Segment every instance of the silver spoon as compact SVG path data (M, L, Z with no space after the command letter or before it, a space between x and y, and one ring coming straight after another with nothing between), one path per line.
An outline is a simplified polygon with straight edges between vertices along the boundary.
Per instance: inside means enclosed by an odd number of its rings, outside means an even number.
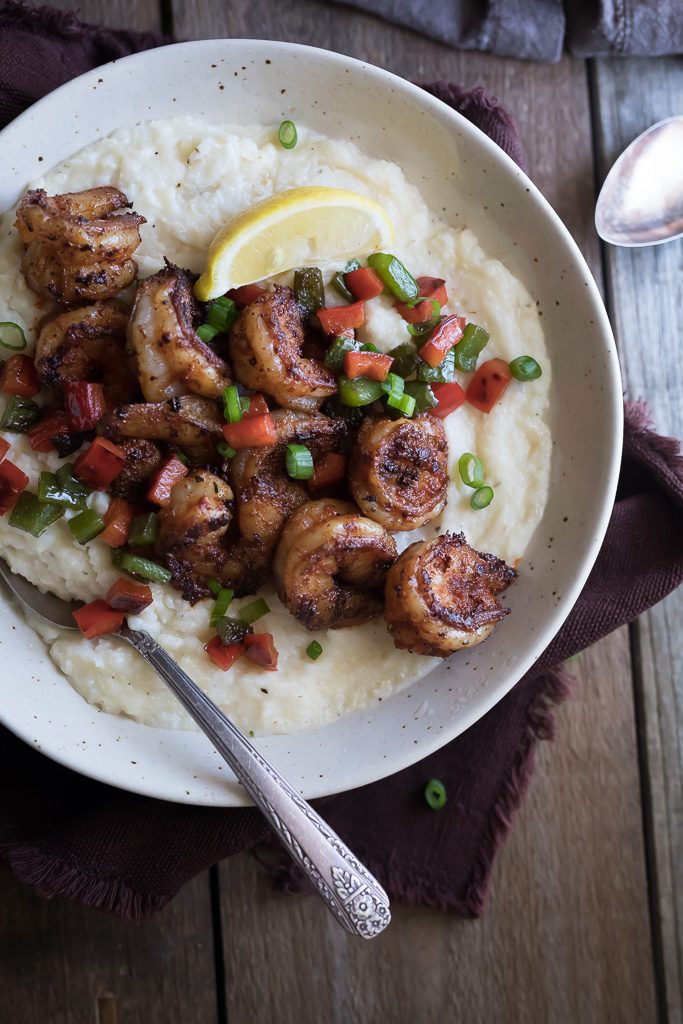
M606 241L616 245L632 247L659 244L683 236L683 115L677 115L654 124L635 139L616 161L606 178L596 204L595 221L597 232Z
M146 632L130 629L126 622L118 635L134 647L147 663L153 667L231 768L293 858L308 877L316 890L341 925L352 934L372 939L390 923L389 899L382 887L315 811L162 648ZM44 594L22 577L11 572L4 561L0 558L0 576L18 598L43 619L61 628L75 629L72 613L78 606L64 601L51 594Z

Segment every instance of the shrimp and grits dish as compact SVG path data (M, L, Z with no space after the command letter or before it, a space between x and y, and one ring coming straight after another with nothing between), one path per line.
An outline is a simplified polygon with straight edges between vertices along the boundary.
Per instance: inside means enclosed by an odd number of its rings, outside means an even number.
M151 669L115 635L124 621L151 634L226 713L251 734L285 733L318 726L385 697L430 671L439 660L487 640L507 613L503 593L525 568L524 553L546 507L552 439L545 418L551 374L537 305L502 262L487 257L467 225L448 226L395 164L369 157L350 142L330 139L295 125L239 127L176 117L125 127L81 150L34 182L0 221L0 550L10 567L46 591L83 604L75 614L78 630L64 631L30 618L62 673L86 700L104 710L161 728L191 728L190 720Z

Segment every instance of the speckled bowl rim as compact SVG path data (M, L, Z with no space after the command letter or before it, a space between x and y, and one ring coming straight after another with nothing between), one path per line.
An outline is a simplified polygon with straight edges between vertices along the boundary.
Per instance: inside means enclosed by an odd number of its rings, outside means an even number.
M15 136L36 148L34 122L51 110L78 109L79 98L97 87L98 81L130 71L143 76L152 72L158 60L173 59L180 68L200 53L239 61L244 51L270 64L268 57L292 63L301 58L321 61L328 69L361 76L375 88L397 94L437 120L444 130L466 138L507 178L513 190L521 183L519 200L540 211L575 273L585 278L585 295L606 364L601 389L609 406L604 441L609 447L600 480L595 483L593 523L586 549L570 584L514 667L478 698L472 707L430 734L425 733L411 745L381 758L359 737L356 756L347 758L341 770L315 775L304 772L291 780L309 798L349 790L386 776L422 759L460 734L492 708L530 668L558 631L578 597L599 552L607 527L615 496L621 455L623 424L622 388L615 343L602 300L589 268L569 232L536 187L500 148L464 118L420 88L382 69L347 56L298 44L269 41L232 39L188 42L139 53L96 69L60 87L31 107L0 133L0 153ZM130 791L177 802L217 806L237 806L250 803L227 769L219 776L216 753L200 746L207 741L196 734L152 729L91 709L90 727L99 730L100 742L116 754L117 732L131 726L133 738L160 734L160 756L151 758L151 778L122 768L115 758L106 766L91 757L86 740L68 736L64 741L44 727L39 730L20 702L1 702L0 721L22 739L56 761L87 776ZM285 736L257 739L258 746L282 768ZM305 739L313 735L325 737L325 729L292 735ZM62 677L63 686L84 706L89 708ZM182 761L184 768L169 781L169 776ZM74 136L73 153L84 144ZM0 593L0 606L12 607ZM17 193L26 181L16 181ZM57 160L44 163L47 169ZM32 645L24 632L25 644ZM37 687L43 682L34 676Z

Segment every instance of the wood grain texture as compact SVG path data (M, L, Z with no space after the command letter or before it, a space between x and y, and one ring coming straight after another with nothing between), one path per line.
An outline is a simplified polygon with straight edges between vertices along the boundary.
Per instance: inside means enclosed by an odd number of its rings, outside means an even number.
M150 921L135 925L63 900L44 901L13 879L4 868L0 872L0 1020L5 1024L117 1024L187 1024L218 1024L209 886L207 873L188 885L170 906Z
M392 928L372 944L358 944L341 933L318 902L275 895L258 868L244 857L221 865L222 903L228 1013L231 1024L253 1021L306 1022L327 1019L337 1022L461 1020L471 1022L648 1022L655 1014L628 640L625 629L586 654L577 665L582 682L578 697L558 713L558 743L541 747L535 780L511 838L500 855L487 915L475 924L433 911L396 907ZM371 61L412 79L446 78L469 86L486 83L517 115L533 176L575 235L595 272L599 266L598 242L592 228L593 172L586 72L583 63L566 61L557 66L540 66L453 51L345 8L304 0L276 9L265 1L197 2L174 5L174 24L178 37L244 36L287 39L333 48Z
M645 818L650 838L662 983L670 1021L683 1020L683 591L679 590L647 614L633 627L634 648L638 656L636 683L641 720L646 788ZM630 250L606 246L606 263L610 312L619 342L626 389L631 398L647 398L658 431L679 438L683 438L683 361L681 357L681 309L683 305L683 239L663 246ZM623 148L652 123L683 110L683 65L678 58L655 60L596 62L594 77L599 167L601 180Z
M627 633L622 631L589 651L575 666L582 683L578 696L558 713L558 742L540 746L536 776L512 834L499 857L487 914L479 923L463 922L448 914L397 906L391 930L369 945L346 938L317 901L277 895L255 863L243 856L221 866L225 984L230 1024L248 1022L422 1022L441 1021L585 1024L648 1022L655 1018ZM215 1019L206 876L192 884L160 918L136 928L67 904L45 904L0 874L0 1021L64 1024L131 1022L210 1022ZM585 67L578 61L545 66L455 52L348 9L306 0L276 5L269 0L177 0L172 9L178 38L235 35L293 39L362 57L416 80L452 79L466 85L487 84L517 115L533 176L573 232L595 272L599 266L597 241L591 230L593 177ZM121 0L60 0L59 7L79 7L83 19L140 28L157 28L155 4Z
M487 911L479 922L462 921L447 913L394 905L391 929L371 943L360 943L345 936L317 900L276 894L258 866L243 856L221 865L228 1016L231 1023L312 1024L323 1019L338 1024L437 1022L552 1024L644 1024L655 1019L639 817L632 709L628 700L614 699L629 674L627 637L622 637L596 646L576 663L582 690L559 715L559 737L556 745L541 744L535 778L508 842L500 852Z
M109 27L133 29L141 31L161 31L160 0L51 0L51 5L59 9L73 11L85 22L93 24L102 24ZM43 0L30 0L37 7Z

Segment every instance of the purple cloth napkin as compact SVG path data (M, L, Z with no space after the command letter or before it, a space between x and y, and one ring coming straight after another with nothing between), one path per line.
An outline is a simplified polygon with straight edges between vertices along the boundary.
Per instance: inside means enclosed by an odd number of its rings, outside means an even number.
M634 617L665 596L683 580L683 467L676 443L648 430L641 407L627 408L625 446L618 498L600 557L567 623L531 671L494 709L459 738L405 771L352 792L317 801L316 806L383 882L392 897L456 910L472 917L481 912L496 847L507 832L531 772L536 741L552 737L551 705L565 697L569 685L560 662ZM282 883L297 890L302 881L289 862L266 843L270 834L260 814L253 809L217 810L165 803L107 787L54 764L0 728L0 773L14 781L0 792L0 856L18 876L46 896L62 895L133 919L160 909L190 878L224 857L258 846L259 856ZM5 122L53 87L101 62L162 41L152 37L82 26L73 16L12 2L0 2L0 118ZM521 149L514 122L482 88L467 93L450 84L436 83L425 88L464 114L521 163ZM421 796L427 779L442 779L449 793L446 809L434 814Z

